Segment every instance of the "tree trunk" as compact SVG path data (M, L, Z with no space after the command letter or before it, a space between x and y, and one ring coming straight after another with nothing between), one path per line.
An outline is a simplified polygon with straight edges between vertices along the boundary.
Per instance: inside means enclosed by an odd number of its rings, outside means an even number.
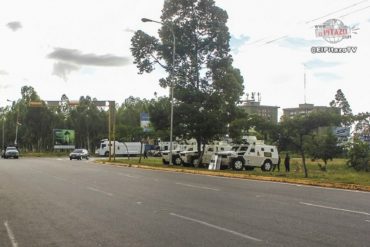
M139 160L139 165L141 163L142 155L143 143L141 140L140 144L141 143L140 153ZM172 162L171 160L170 163Z
M305 175L305 178L309 177L308 176L308 171L306 165L305 155L304 150L301 150L301 154L303 166Z
M302 160L304 170L305 176L306 179L308 176L308 172L305 159L305 155L303 145L303 136L300 136L300 148Z

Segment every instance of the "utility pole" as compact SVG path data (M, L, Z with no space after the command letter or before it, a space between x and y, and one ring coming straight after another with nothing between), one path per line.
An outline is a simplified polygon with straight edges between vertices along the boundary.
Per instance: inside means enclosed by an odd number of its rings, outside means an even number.
M5 150L5 121L4 112L3 110L2 119L2 150L6 151Z
M113 137L113 156L115 161L115 101L108 101L109 105L109 112L108 123L109 147L109 161L111 161L112 155L112 135Z
M169 26L172 36L172 41L173 45L172 50L172 65L171 72L170 93L170 101L171 105L170 112L170 146L169 159L170 165L172 161L173 149L173 129L174 101L174 79L175 70L176 42L176 38L174 30L174 23L171 22ZM167 24L160 21L157 21L146 18L142 18L141 21L145 23L146 22L151 22L160 24L163 26Z
M116 138L115 134L116 130L116 114L115 101L113 101L113 122L112 120L113 124L113 158L114 162L116 158L116 152L115 154L116 148Z
M108 143L109 147L109 161L111 161L111 102L109 101L108 119L108 135L109 145Z

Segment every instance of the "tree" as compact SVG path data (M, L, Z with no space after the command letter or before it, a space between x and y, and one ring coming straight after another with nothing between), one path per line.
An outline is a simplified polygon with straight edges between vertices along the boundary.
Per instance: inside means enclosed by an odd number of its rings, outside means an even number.
M370 166L370 145L367 143L362 141L357 138L355 138L354 142L350 144L349 152L348 153L349 159L347 162L348 166L353 168L358 171L362 170L368 172L370 169L369 164Z
M233 67L229 44L230 36L226 24L228 17L226 11L216 6L214 0L169 0L164 3L161 19L162 26L159 32L160 40L141 31L137 31L133 37L131 50L134 57L134 62L141 73L149 73L155 69L155 65L162 66L168 72L168 77L160 79L160 86L165 87L170 86L172 81L174 88L174 126L175 134L184 136L186 138L193 138L197 140L199 154L201 146L227 132L227 126L235 117L236 105L243 93L243 79L239 70ZM176 38L176 52L174 62L172 58L173 34Z
M312 136L307 142L306 147L310 155L314 160L318 159L322 159L324 162L324 167L321 167L323 171L327 171L327 164L328 160L332 160L335 157L341 153L341 149L338 145L338 141L336 136L333 133L331 128L326 128L326 133L317 134Z
M117 112L117 119L118 123L117 130L117 135L118 139L122 139L126 141L140 141L146 136L150 133L145 133L140 123L140 113L147 112L149 107L149 102L145 99L141 100L140 98L135 98L131 96L129 98L125 99L124 103L120 106Z
M354 125L355 123L354 134L355 138L359 138L364 140L367 139L370 141L370 113L366 112L367 113L360 113L356 115L352 118L353 120Z
M299 152L301 156L304 169L305 177L308 177L308 172L306 164L306 155L307 147L306 142L315 134L319 127L337 126L340 121L340 116L329 111L322 111L318 112L313 112L306 115L298 115L293 118L285 118L281 123L281 137L288 146L295 151Z
M329 103L330 106L340 108L342 113L343 117L342 121L344 125L345 126L349 127L351 125L352 119L353 113L352 115L352 110L350 106L350 105L341 89L338 89L335 96L335 99Z
M230 137L234 140L240 141L242 136L251 134L256 135L258 139L262 139L270 143L276 143L279 139L279 132L278 130L279 126L264 118L256 114L249 114L241 110L236 119L230 123L229 131Z
M170 109L170 101L168 97L159 97L158 99L152 100L151 101L148 107L148 109L150 117L150 121L156 133L156 136L163 140L168 140L169 138L170 118L170 113L168 109Z
M80 147L86 147L90 151L92 151L95 144L104 137L106 137L107 129L107 120L108 118L106 113L98 109L95 103L96 99L91 99L90 95L85 97L81 96L79 102L79 104L75 107L70 109L67 121L68 121L67 126L75 130L76 132L76 145Z

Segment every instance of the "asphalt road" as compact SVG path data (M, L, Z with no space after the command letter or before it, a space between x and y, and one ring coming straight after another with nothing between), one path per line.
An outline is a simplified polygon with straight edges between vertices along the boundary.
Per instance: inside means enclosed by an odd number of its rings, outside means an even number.
M370 246L370 193L358 192L293 185L278 183L253 181L128 168L97 165L90 161L82 161L52 158L34 159L22 158L18 160L0 160L0 247L59 246L233 246Z

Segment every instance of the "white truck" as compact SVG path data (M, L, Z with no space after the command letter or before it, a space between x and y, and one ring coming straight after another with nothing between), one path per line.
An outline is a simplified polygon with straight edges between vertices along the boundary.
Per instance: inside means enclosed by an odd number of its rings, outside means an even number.
M185 151L193 150L197 147L195 145L189 144L191 145L185 144L179 144L172 152L172 164L178 166L182 164L182 161L180 157L180 152ZM163 164L170 164L170 151L168 150L166 150L161 152L162 156L162 160Z
M122 156L137 156L144 152L144 146L143 146L141 151L141 143L139 142L125 142L111 141L111 155ZM96 152L99 156L104 156L108 157L109 155L109 141L108 139L105 139L101 140L100 145Z
M260 167L264 171L269 171L276 165L280 162L279 157L278 150L276 146L264 144L262 141L259 141L255 138L251 138L246 142L248 143L233 147L233 151L221 152L216 153L217 157L213 156L212 160L220 162L220 167L226 167L234 169L239 171L244 169L249 170L253 169L256 167Z
M188 150L192 150L196 148L196 141L195 139L191 139L189 140L185 140L176 142L174 146L173 144L172 159L172 164L174 165L178 165L178 166L182 164L182 161L180 157L180 152ZM168 148L166 150L162 151L161 150L162 160L163 164L170 164L170 152Z
M202 159L200 161L199 158L200 158L198 152L197 148L195 145L194 149L181 152L180 153L180 157L182 161L183 165L190 165L195 167L202 166L208 166L211 162L212 158L215 154L219 152L228 151L232 149L232 147L229 143L223 142L214 142L216 143L210 144L205 146L205 148Z

